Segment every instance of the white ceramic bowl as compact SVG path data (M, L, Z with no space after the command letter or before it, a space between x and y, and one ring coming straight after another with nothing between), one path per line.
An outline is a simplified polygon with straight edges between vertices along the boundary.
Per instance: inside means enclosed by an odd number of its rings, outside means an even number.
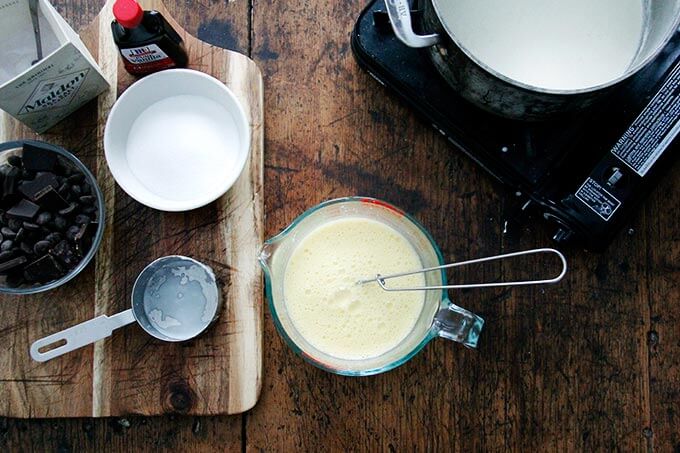
M146 76L129 87L114 105L107 120L104 137L105 156L113 177L125 192L144 205L164 211L186 211L206 205L223 195L235 182L245 166L249 153L251 138L249 121L242 106L231 90L218 80L202 72L186 69L172 69Z

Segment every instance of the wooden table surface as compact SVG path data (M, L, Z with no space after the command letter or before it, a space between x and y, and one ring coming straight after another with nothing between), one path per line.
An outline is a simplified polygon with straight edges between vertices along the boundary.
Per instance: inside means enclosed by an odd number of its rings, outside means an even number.
M338 450L573 451L680 451L680 234L678 212L680 197L673 183L680 174L677 165L605 254L569 251L571 270L564 282L555 287L460 292L452 295L457 303L486 318L480 349L471 351L439 339L404 366L381 376L357 379L334 376L303 363L278 337L268 312L265 316L264 383L260 401L253 410L241 416L47 420L0 419L0 447L12 451L190 450L197 451L253 449L292 451ZM480 256L549 244L549 237L539 224L530 226L518 242L503 237L501 224L509 204L501 188L357 67L348 44L351 28L367 0L166 0L167 7L187 30L207 42L248 54L260 65L265 76L266 147L265 198L267 237L277 233L305 209L328 198L357 194L375 196L394 203L412 213L430 229L448 259ZM76 29L81 29L100 11L103 0L58 0L55 5ZM488 278L512 276L509 266L497 266L481 272ZM541 271L540 266L526 265L524 272Z

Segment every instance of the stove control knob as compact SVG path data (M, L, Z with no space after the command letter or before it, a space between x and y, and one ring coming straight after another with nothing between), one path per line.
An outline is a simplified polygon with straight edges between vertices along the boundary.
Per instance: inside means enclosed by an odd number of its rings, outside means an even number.
M606 183L609 187L614 187L622 184L625 175L622 170L618 167L612 167L606 171L604 176Z
M573 231L562 228L559 228L558 230L553 237L553 240L558 243L565 243L569 241L572 237L574 235Z

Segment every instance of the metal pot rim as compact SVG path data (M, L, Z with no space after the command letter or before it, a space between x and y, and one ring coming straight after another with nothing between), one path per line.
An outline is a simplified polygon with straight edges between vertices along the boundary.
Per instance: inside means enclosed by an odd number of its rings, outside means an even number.
M673 25L667 33L662 42L656 50L635 65L629 68L624 74L610 81L587 88L562 90L560 89L550 89L531 85L511 78L495 70L480 60L464 46L460 43L448 25L441 19L440 8L440 1L451 1L449 0L424 0L431 4L439 22L446 35L444 38L449 40L477 65L495 77L513 86L533 92L560 95L574 95L590 93L611 87L631 77L657 57L658 55L669 42L680 26L680 14L676 17Z

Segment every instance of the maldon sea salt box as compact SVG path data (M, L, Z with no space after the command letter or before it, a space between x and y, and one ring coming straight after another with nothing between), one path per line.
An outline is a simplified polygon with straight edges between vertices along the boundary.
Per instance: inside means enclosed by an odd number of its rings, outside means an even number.
M39 133L44 132L107 89L109 85L97 64L77 34L46 0L0 0L0 108ZM42 55L39 59L39 47Z

